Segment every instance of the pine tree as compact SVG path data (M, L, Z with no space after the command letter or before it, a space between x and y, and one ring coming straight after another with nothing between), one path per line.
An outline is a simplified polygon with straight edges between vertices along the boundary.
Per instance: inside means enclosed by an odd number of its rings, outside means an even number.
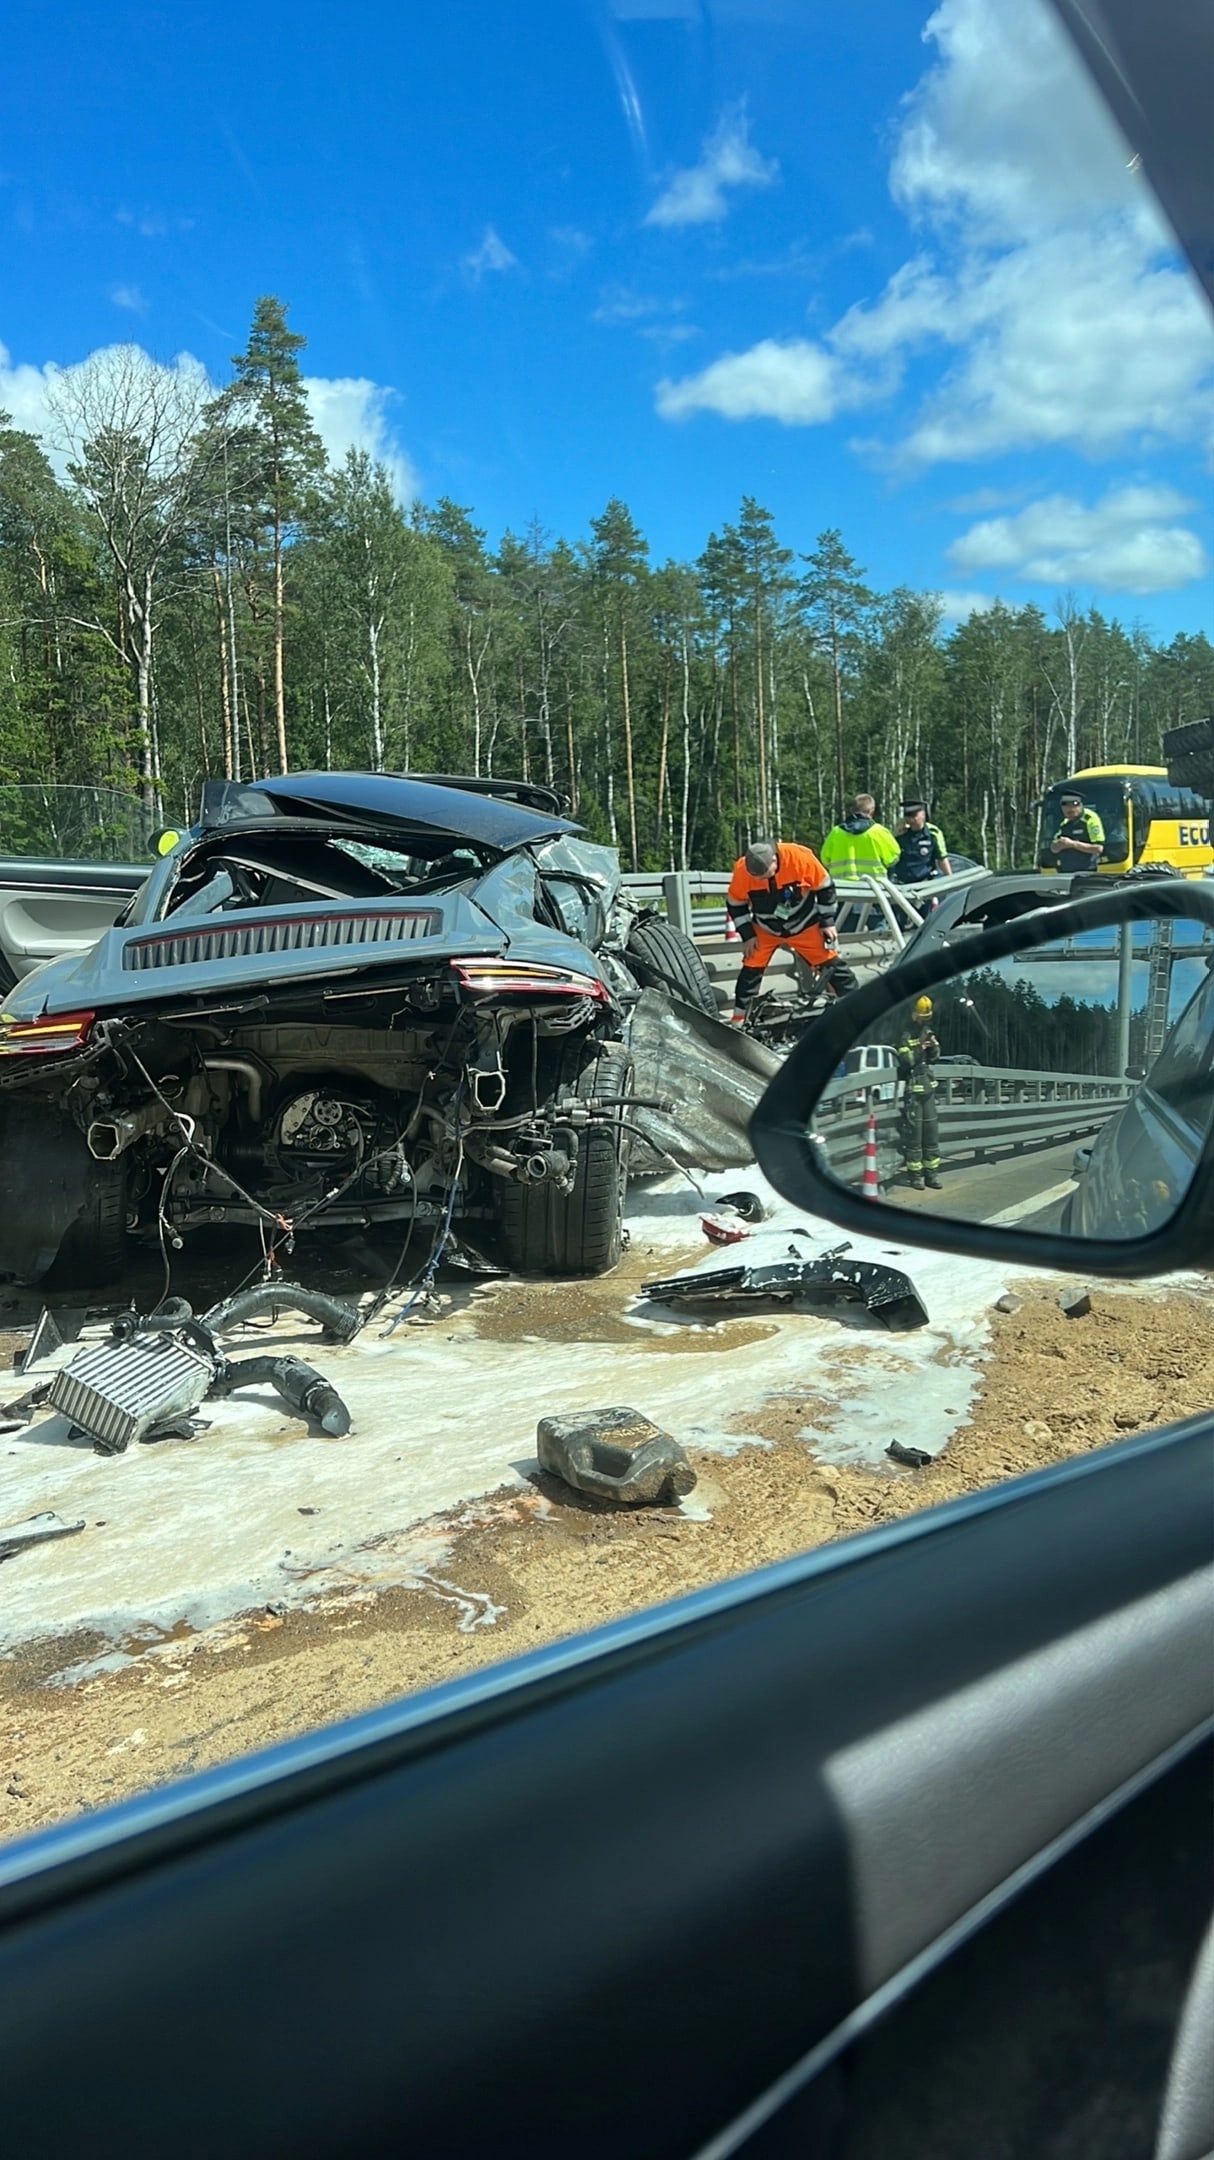
M271 548L274 717L279 770L289 770L285 686L285 554L324 467L324 451L312 422L298 360L307 339L288 328L285 304L270 295L257 300L247 350L234 357L235 379L207 411L208 425L228 432L237 450L250 499L263 520Z
M799 590L807 622L829 660L833 678L837 786L840 811L845 807L848 793L845 746L843 685L845 675L856 658L865 621L875 598L862 581L864 574L845 547L839 529L828 529L819 535L816 550L802 558L808 569Z

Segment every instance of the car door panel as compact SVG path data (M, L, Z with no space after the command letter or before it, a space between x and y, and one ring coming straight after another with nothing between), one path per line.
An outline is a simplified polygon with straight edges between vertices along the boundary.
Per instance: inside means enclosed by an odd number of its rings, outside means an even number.
M0 959L15 980L44 960L80 953L92 946L114 923L147 876L146 867L12 861L0 861Z
M908 1847L907 1907L880 1955L919 1978L1083 1835L1100 1808L1082 1745L1038 1758L1049 1791L1026 1820L1022 1784L1005 1782L967 1731L970 1716L1015 1758L1064 1672L1062 1730L1106 1732L1112 1663L1133 1644L1144 1601L1161 1600L1103 1767L1126 1795L1166 1769L1210 1716L1210 1666L1187 1641L1191 1576L1211 1559L1211 1425L1196 1421L769 1571L503 1670L118 1811L111 1823L68 1826L0 1864L0 2049L9 2135L34 2150L263 2153L396 2149L515 2154L687 2155L742 2126L749 2136L845 2043L873 1988L872 1825ZM931 1748L902 1749L908 1723L951 1701L963 1744L958 1776L981 1774L981 1809L942 1808L914 1778ZM113 2005L125 2031L153 2034L136 2080L102 2005ZM859 1782L836 1767L884 1733ZM65 2033L71 2035L73 2081L56 2077ZM902 1898L892 1867L879 1895Z

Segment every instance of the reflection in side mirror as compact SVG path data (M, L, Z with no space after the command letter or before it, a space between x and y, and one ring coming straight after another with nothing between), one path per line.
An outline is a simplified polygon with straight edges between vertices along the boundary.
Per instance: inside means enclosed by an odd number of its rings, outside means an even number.
M811 1128L820 1166L832 1181L901 1209L951 1220L1108 1240L1136 1239L1159 1230L1173 1217L1193 1181L1214 1117L1214 929L1197 915L1118 923L1042 943L955 976L926 995L891 1007L847 1052L817 1101Z

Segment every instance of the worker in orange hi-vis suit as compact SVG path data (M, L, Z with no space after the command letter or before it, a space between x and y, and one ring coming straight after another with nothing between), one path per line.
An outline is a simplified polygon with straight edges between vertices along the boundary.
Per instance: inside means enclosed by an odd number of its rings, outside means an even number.
M795 843L765 839L754 842L736 863L727 892L727 910L743 941L743 958L735 989L734 1024L743 1024L748 1006L759 991L766 967L777 950L785 948L797 953L814 969L828 967L827 986L835 997L856 988L856 976L840 956L835 924L839 901L831 876L811 849Z

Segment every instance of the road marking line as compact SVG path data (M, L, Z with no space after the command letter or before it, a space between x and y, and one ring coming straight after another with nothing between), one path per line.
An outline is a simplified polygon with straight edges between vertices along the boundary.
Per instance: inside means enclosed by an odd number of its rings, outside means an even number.
M1076 1189L1076 1180L1069 1178L1064 1182L1028 1198L996 1214L982 1219L991 1226L1008 1226L1064 1198Z

